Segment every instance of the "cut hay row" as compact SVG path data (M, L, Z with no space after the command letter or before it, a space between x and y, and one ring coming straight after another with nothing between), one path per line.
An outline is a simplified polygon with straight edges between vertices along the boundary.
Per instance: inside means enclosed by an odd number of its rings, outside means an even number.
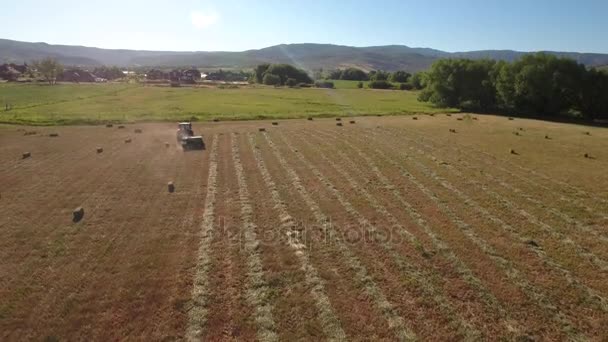
M235 133L230 134L232 158L236 173L238 185L239 200L241 208L241 213L242 229L244 236L244 246L246 255L248 287L246 299L256 312L254 318L257 329L257 338L262 341L278 341L278 337L276 331L276 324L272 315L273 307L270 301L270 289L264 277L264 272L259 249L260 243L257 237L257 226L253 221L253 207L236 139Z
M495 176L488 172L483 172L480 174L489 179L492 184L498 184L529 202L553 216L565 222L586 233L591 235L595 238L608 243L608 236L602 235L606 232L597 231L592 227L583 223L579 220L564 213L560 210L550 206L536 199L517 187L511 184L503 178L498 176ZM408 145L415 144L426 148L427 152L436 149L432 146L424 143L424 142L409 138L404 135L402 135L397 138L402 138L408 141ZM463 159L459 159L458 163L477 174L475 167ZM586 206L586 211L592 211L594 210ZM393 132L389 130L383 130L383 132ZM605 215L602 219L608 219ZM447 167L452 167L448 163ZM422 156L424 153L419 151Z
M503 324L507 326L509 330L516 332L520 330L519 323L515 322L505 308L491 292L463 261L459 258L445 241L436 233L428 222L400 193L394 185L392 185L388 179L384 178L386 188L390 190L392 196L396 198L413 222L431 239L434 247L451 265L456 270L457 274L465 280L468 285L475 289L487 307L496 311L499 316L504 320ZM319 131L316 132L322 134L328 138L334 138L333 133L326 133ZM351 160L350 165L357 165L349 157L344 154L341 156L345 160Z
M415 334L406 327L403 318L397 314L392 304L387 301L386 297L370 275L366 268L350 249L347 244L332 231L333 228L327 215L321 211L319 204L314 200L312 196L303 185L301 179L283 156L268 134L264 133L263 136L270 147L271 151L282 167L287 173L291 181L292 185L298 192L309 208L315 217L316 223L325 230L326 234L338 248L341 253L345 258L348 265L355 273L357 282L371 298L376 306L383 314L388 323L388 326L399 340L406 341L415 340Z
M553 216L572 225L576 228L579 229L592 236L596 239L604 242L608 242L608 238L600 232L576 219L572 218L555 208L546 205L538 200L533 198L520 189L506 182L502 179L496 177L487 172L481 173L494 184L499 184L517 194L523 198L536 205ZM514 209L513 210L525 216L533 217L533 215L528 213L523 209L519 208L512 202L506 199L499 194L491 190L481 183L471 180L467 180L468 183L480 188L485 192L496 198L501 197L500 201L506 206ZM459 163L468 168L474 171L474 168L464 160L460 160ZM424 150L416 149L417 153L423 156L428 156ZM458 170L458 174L463 180L468 178ZM456 168L449 164L445 164L446 167L452 170L457 170ZM438 163L436 157L433 161ZM417 143L413 140L409 141L413 143ZM537 222L542 222L536 218ZM545 227L549 225L543 224ZM410 149L414 149L412 146ZM562 237L566 239L568 237Z
M278 211L278 215L281 222L281 228L285 233L287 237L288 243L293 249L301 265L301 269L304 271L306 282L310 288L311 293L315 302L321 324L326 338L331 341L345 341L346 337L339 320L335 314L330 301L326 293L324 282L319 276L317 270L310 260L306 247L299 238L299 233L296 228L295 220L289 213L285 202L281 197L276 184L273 179L268 170L257 145L256 145L252 134L248 134L248 140L252 150L256 163L258 169L266 186L269 191L274 204L274 208Z
M438 208L449 218L451 222L461 230L465 236L483 251L502 270L504 274L541 308L545 314L552 318L554 322L558 324L564 333L570 336L578 339L585 338L573 325L556 304L552 302L544 292L529 282L526 277L517 270L511 261L505 258L486 241L475 232L475 229L465 222L455 213L453 209L446 205L433 192L420 182L400 164L389 158L380 149L376 149L376 154L399 169L404 177L406 178L430 199L434 204ZM390 180L383 175L373 160L366 154L343 138L342 141L359 155L363 159L365 160L369 167L387 187L394 187ZM397 198L400 202L404 200L400 193Z
M474 146L469 144L461 144L463 148L455 149L469 159L482 161L487 166L495 168L509 175L509 177L515 178L532 186L543 189L547 193L555 193L555 198L579 207L592 214L597 214L597 210L591 208L582 201L591 199L592 201L608 204L608 200L606 200L579 188L548 176L540 172L527 168L504 159L499 159L495 156L487 152L478 149ZM552 183L560 189L571 189L569 190L578 196L564 196L553 188L544 183ZM437 141L425 136L424 139L432 142L436 146L440 145L444 146L447 144L439 144ZM530 175L538 176L542 181L531 179ZM403 130L395 130L398 135L403 135ZM512 170L517 169L522 171L523 175ZM509 167L501 167L500 163L503 163ZM608 217L603 216L602 219L608 219ZM451 145L449 148L454 149ZM492 159L489 161L485 158Z
M54 282L54 286L46 287L42 297L37 299L35 311L48 313L55 311L56 300L61 294L62 289L69 288L71 293L76 289L80 290L83 284L89 284L98 270L93 266ZM53 216L43 219L44 224L37 223L35 226L36 230L43 231L49 227L53 228L51 235L45 237L46 241L57 241L61 239L64 244L72 249L91 243L91 237L87 234L74 234L71 226L65 224L71 216ZM110 256L102 251L110 249L125 237L125 229L132 223L126 220L118 224L112 225L113 229L104 230L104 236L103 240L96 242L94 247L81 249L81 253L78 253L78 260L84 264L97 263ZM81 203L86 203L83 208L85 212L84 221L93 221L98 208L111 205L114 200L111 193L100 195L108 186L111 177L101 177L104 181L97 186L95 191L89 193ZM20 268L32 279L37 279L34 283L41 282L39 286L45 286L45 271L52 268L56 273L66 272L63 268L65 264L58 265L53 263L52 257L39 260L42 264L35 266L23 263ZM129 170L127 175L119 180L119 186L128 187L128 180L141 173L143 162L150 156L140 156L137 164ZM160 200L155 196L157 187L144 190L149 194L148 198L153 198L153 201L141 201L131 206L131 210L139 210L144 211L145 208L153 207ZM47 214L52 211L46 207L42 208L38 207L39 211ZM147 226L151 218L138 223L143 227ZM151 159L155 162L160 160L161 156L156 155ZM113 169L118 161L111 161L109 167ZM6 288L15 288L12 284L5 282ZM94 174L90 174L87 178L100 179ZM65 183L71 183L68 179ZM66 230L71 232L66 234Z
M452 192L467 205L487 219L495 224L508 234L515 240L519 240L522 246L527 246L547 267L552 269L563 276L564 279L572 286L582 293L588 302L593 303L602 311L608 312L608 301L598 292L585 285L578 279L564 266L550 256L543 250L529 244L529 239L519 233L517 229L493 214L486 208L455 187L445 179L440 176L432 170L406 154L394 151L403 161L407 160L409 165L415 164L418 169L427 174L438 184ZM454 174L463 178L459 171L450 165L446 165Z
M214 135L209 160L209 167L207 183L207 190L203 218L200 229L200 240L195 270L192 293L192 304L188 314L188 322L186 330L186 338L190 341L199 341L203 330L207 320L208 310L207 312L209 289L209 282L208 275L210 267L210 260L209 249L213 235L215 216L215 206L217 190L218 152L218 136Z
M460 313L456 311L449 300L434 284L432 279L438 276L437 274L430 274L426 269L411 264L408 260L394 252L392 248L388 248L394 256L399 267L404 274L427 298L428 302L433 302L436 306L451 323L455 330L462 331L466 339L472 339L479 338L481 333L462 317ZM373 196L352 177L351 174L337 164L320 149L317 144L310 144L307 139L299 139L304 142L319 156L342 176L358 194L365 198L369 205L377 211L379 215L386 218L394 227L398 228L399 234L407 240L417 250L423 250L422 243L400 223L398 219L394 216ZM365 219L366 227L372 225ZM308 139L312 136L307 135Z

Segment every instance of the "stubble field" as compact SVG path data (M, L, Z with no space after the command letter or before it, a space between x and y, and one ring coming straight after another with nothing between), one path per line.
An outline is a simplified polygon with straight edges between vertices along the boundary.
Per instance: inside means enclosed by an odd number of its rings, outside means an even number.
M154 340L327 340L512 340L517 338L599 340L608 339L608 155L607 129L489 116L435 114L414 117L342 118L342 127L333 119L279 121L276 126L268 122L220 122L195 125L195 132L204 134L207 150L184 152L176 147L173 124L137 124L124 127L0 127L0 340L108 340L131 339ZM72 223L72 208L83 206L86 215L81 222ZM166 191L169 180L177 186L174 194ZM24 151L31 152L31 158L21 159Z

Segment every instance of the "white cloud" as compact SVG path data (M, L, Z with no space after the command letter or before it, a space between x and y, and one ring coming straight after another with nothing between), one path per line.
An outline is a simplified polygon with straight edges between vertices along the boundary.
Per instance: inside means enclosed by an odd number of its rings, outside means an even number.
M219 13L213 10L209 10L205 11L195 11L191 12L191 20L193 25L198 29L203 29L213 25L217 23L220 18Z

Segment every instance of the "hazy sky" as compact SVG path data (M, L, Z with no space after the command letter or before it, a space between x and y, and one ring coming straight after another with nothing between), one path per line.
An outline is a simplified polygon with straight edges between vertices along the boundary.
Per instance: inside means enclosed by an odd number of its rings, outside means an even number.
M223 0L219 1L111 0L86 1L52 0L6 0L0 11L0 38L29 41L92 46L96 47L159 50L214 50L237 51L260 48L283 43L328 43L357 46L400 44L416 47L430 47L450 51L478 50L483 49L552 50L608 53L608 0L394 0L304 0Z

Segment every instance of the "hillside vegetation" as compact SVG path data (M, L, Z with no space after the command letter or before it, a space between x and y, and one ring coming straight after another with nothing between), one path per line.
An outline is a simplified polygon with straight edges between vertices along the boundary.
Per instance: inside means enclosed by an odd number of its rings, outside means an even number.
M118 50L87 47L24 42L4 39L0 39L0 61L21 63L48 57L56 58L60 62L67 65L90 66L108 65L149 67L154 66L196 66L202 68L250 68L262 63L283 64L292 64L307 70L356 67L366 71L377 70L385 70L389 71L402 70L414 72L426 69L438 58L464 58L479 59L488 58L509 61L513 61L527 53L508 50L494 50L450 53L428 48L413 48L401 45L396 45L365 47L355 47L326 44L284 44L261 49L238 52L193 52ZM608 65L608 55L604 54L560 52L547 52L554 55L568 57L588 66Z

